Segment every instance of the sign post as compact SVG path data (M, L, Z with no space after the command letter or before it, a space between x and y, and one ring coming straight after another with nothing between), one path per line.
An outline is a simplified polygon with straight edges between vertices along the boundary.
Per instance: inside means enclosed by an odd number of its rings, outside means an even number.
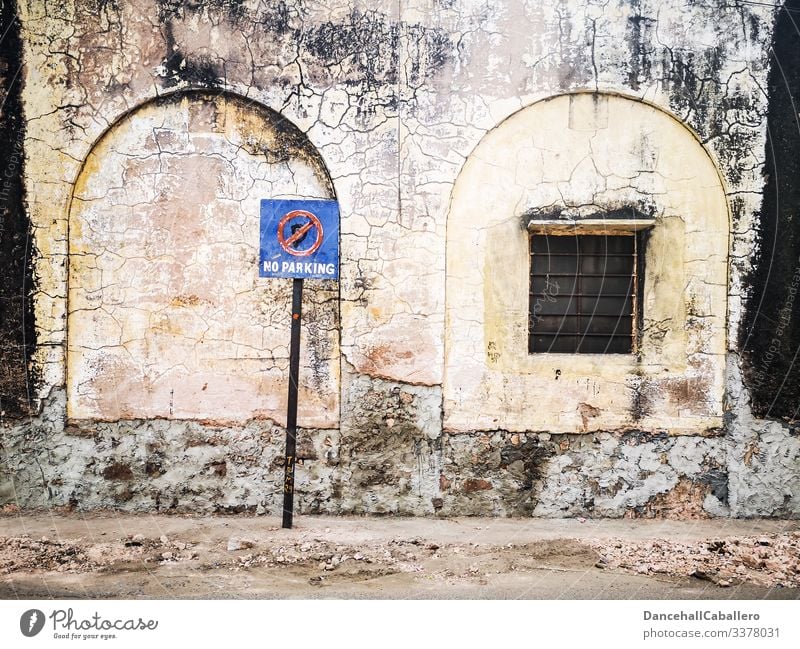
M300 343L303 278L294 278L293 282L292 313L290 344L289 382L288 391L287 422L284 470L284 487L283 512L282 527L288 529L292 528L293 516L294 477L296 459L296 433Z
M299 367L303 279L338 279L338 263L339 214L337 201L325 200L279 200L263 199L261 203L259 275L263 277L293 278L290 343L290 353L285 460L284 464L282 528L290 529L293 523Z

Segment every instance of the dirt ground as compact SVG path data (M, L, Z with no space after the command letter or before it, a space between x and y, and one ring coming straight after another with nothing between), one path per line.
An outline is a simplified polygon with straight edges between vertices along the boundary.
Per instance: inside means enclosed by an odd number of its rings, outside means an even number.
M800 521L756 520L714 520L686 521L549 519L296 517L294 530L282 530L278 519L267 517L132 515L113 513L21 513L7 510L0 515L0 599L26 598L370 598L679 599L800 599Z

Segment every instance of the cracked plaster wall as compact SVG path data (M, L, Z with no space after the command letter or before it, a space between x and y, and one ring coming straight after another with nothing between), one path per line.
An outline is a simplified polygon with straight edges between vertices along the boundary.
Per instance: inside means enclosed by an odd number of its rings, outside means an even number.
M261 281L253 272L258 255L260 198L333 198L332 189L324 165L305 137L285 124L279 115L259 110L244 98L229 95L191 93L168 95L125 116L94 146L76 182L70 210L67 374L68 418L109 420L159 418L243 421L254 417L276 421L285 418L284 387L289 353L285 327L290 315L290 283ZM315 282L306 291L307 306L298 415L301 425L323 428L338 427L338 317L336 284Z
M447 239L447 334L444 388L444 427L451 432L502 427L520 433L533 428L555 432L631 429L698 435L721 427L724 385L726 291L729 218L724 192L715 166L693 135L670 116L643 102L609 94L577 93L543 101L514 114L482 140L457 179L450 208ZM631 208L654 219L640 252L644 257L641 298L642 324L635 354L527 354L530 299L528 218L532 212L556 212L561 223L570 217L580 232L606 234L610 223L625 223L608 215ZM556 276L550 290L556 297L571 290ZM603 220L601 227L580 225L584 217ZM554 229L543 225L545 236Z
M297 487L301 511L621 516L798 515L798 439L786 425L752 420L741 385L736 345L760 203L767 97L764 93L773 10L724 0L487 2L267 3L214 0L189 5L165 0L80 0L55 4L29 0L18 3L25 62L24 107L27 207L37 249L35 309L41 414L24 421L3 420L1 498L27 505L109 506L136 509L276 511L281 449L279 426L240 410L237 424L202 421L193 409L184 421L160 417L170 405L162 390L155 411L134 410L122 421L97 422L99 402L67 380L67 357L82 341L73 337L74 297L93 295L92 279L68 253L96 240L74 237L73 222L93 219L92 205L70 208L70 197L81 182L112 189L121 170L83 167L105 132L132 110L132 118L156 96L199 88L228 91L275 111L304 133L325 164L341 208L341 281L338 291L340 367L329 371L326 393L340 392L340 419L312 422ZM617 92L649 101L693 129L721 172L731 213L727 306L728 363L724 435L672 437L661 432L621 429L588 433L541 430L532 419L528 430L509 431L500 420L494 430L441 430L445 356L445 266L449 207L456 177L480 141L513 113L542 99L580 90ZM154 147L136 135L138 117L111 130L116 136L127 128L138 157ZM90 419L67 423L68 401ZM270 336L264 350L285 344ZM187 120L186 109L164 117ZM279 397L267 416L278 419ZM132 251L151 242L140 235ZM132 292L137 280L122 274ZM275 353L276 377L283 364Z

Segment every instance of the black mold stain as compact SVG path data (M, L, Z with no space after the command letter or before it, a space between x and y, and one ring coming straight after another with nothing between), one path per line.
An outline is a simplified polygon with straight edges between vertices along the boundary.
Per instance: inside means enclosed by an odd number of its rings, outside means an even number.
M729 498L729 477L728 472L721 469L712 469L702 474L698 477L698 481L711 487L710 492L723 504L728 506Z
M178 51L176 51L175 39L171 22L167 21L163 27L163 33L165 44L165 57L162 63L164 69L163 78L164 76L163 85L169 87L176 85L177 81L176 77L179 73L185 57Z
M760 39L760 35L761 27L759 22L755 15L749 14L746 19L748 24L751 38L753 41L757 41Z
M304 33L302 41L306 51L317 59L344 64L348 71L342 80L349 85L364 83L368 89L385 84L395 84L398 78L399 39L400 33L398 24L389 22L377 12L371 11L364 13L354 10L346 23L327 22L311 28Z
M506 468L515 462L519 461L523 462L524 472L521 490L530 491L534 486L535 482L542 477L542 469L547 460L555 454L553 449L539 443L538 440L529 439L517 446L510 444L500 448L500 468Z
M739 84L743 70L727 76L722 74L724 63L737 55L731 44L737 42L728 34L718 31L715 44L697 52L661 46L661 80L669 95L671 108L682 120L693 127L705 144L712 147L730 184L734 186L740 183L747 173L752 171L752 151L758 139L763 116L761 91L750 84ZM756 15L742 10L743 29L748 32L745 38L757 47L766 49L765 44L759 41L761 32ZM722 29L711 23L710 29Z
M206 87L212 87L218 84L219 80L222 76L219 66L208 56L196 56L198 57L184 59L184 64L182 69L177 75L182 81L186 81L194 85Z
M296 17L296 9L287 5L284 1L274 3L270 3L262 9L261 13L254 19L261 27L279 36L285 36L293 33L296 27L292 25Z
M746 212L746 208L744 200L739 196L734 196L729 201L732 225L734 231L738 230L742 220Z
M257 9L250 10L237 0L206 0L202 2L180 2L176 0L159 0L159 15L164 31L166 55L163 63L166 73L162 82L167 88L185 82L208 87L218 85L224 77L222 66L217 62L183 54L181 43L175 42L171 21L185 20L197 14L205 14L213 23L223 19L233 24L270 33L298 51L298 60L306 63L310 75L316 70L338 70L335 80L363 92L394 86L399 82L399 57L401 35L405 35L409 48L408 83L415 85L440 69L449 61L455 48L449 35L443 29L431 28L419 24L399 22L376 10L361 11L353 8L345 20L313 23L303 7L288 6L285 2L265 3ZM394 95L386 101L389 107L397 105L398 97Z
M118 12L120 8L120 4L118 0L86 0L86 10L95 15L97 15L110 9L115 12Z
M620 445L635 446L648 443L655 442L665 443L669 441L669 436L667 432L663 431L646 431L634 429L626 431L620 436Z
M520 217L520 227L526 231L531 222L541 221L562 220L566 222L595 219L618 220L644 220L655 218L656 210L654 206L642 202L639 206L610 207L604 210L598 206L598 210L576 218L568 209L561 206L557 206L542 208L532 208L523 212Z
M650 399L648 395L648 387L639 373L637 373L636 382L631 382L630 389L630 393L631 397L629 410L633 421L638 422L645 417L651 415L651 408Z
M651 56L654 51L646 46L651 41L651 32L657 23L653 18L642 16L640 0L630 0L632 14L628 18L628 30L626 35L630 56L629 70L627 77L628 85L634 90L638 91L643 81L651 78L652 66Z
M765 184L758 228L761 245L750 279L753 288L740 336L744 357L745 382L751 393L751 406L755 416L797 420L800 407L800 364L796 356L800 347L800 219L800 124L797 114L800 109L800 35L796 28L798 14L787 11L800 12L800 0L788 0L776 18L768 84L767 138L764 172Z
M243 0L158 0L159 19L162 23L173 18L183 19L188 14L210 10L225 14L233 23L242 18L247 11Z
M596 32L596 20L587 17L582 25L573 24L573 18L565 3L560 3L555 9L557 24L558 38L557 53L558 59L553 70L562 88L571 88L590 85L596 85L594 58L594 40ZM574 48L569 45L581 39L585 40L587 48ZM582 27L584 31L583 35L575 36L574 32Z
M671 107L687 122L691 123L700 130L700 134L705 140L710 134L707 129L713 128L713 122L710 118L714 108L714 102L719 96L719 79L725 53L723 44L699 52L665 49L662 61L664 84L669 90Z
M746 172L752 171L752 152L756 147L760 125L764 117L758 106L759 100L754 90L747 94L742 91L729 91L717 99L715 111L721 117L711 125L710 138L719 138L724 144L715 148L721 163L725 168L728 181L734 185L740 184Z
M431 29L418 25L409 25L406 30L407 39L412 45L410 52L410 58L411 64L408 78L406 82L413 86L421 84L428 74L444 67L451 58L453 45L449 34L439 30Z
M164 23L163 32L165 43L165 57L162 63L164 70L162 74L162 83L165 88L175 87L181 82L200 87L214 87L219 85L219 80L223 75L219 66L209 57L204 55L192 57L187 57L176 44L174 36L172 23L168 21Z
M32 298L33 278L31 226L25 205L24 168L24 148L25 126L21 97L24 76L22 52L17 14L17 4L15 0L0 3L0 78L0 92L2 96L2 109L0 113L0 130L3 134L0 144L0 279L0 389L0 412L5 416L23 416L31 411L33 386L36 378L28 362L35 348L34 314Z

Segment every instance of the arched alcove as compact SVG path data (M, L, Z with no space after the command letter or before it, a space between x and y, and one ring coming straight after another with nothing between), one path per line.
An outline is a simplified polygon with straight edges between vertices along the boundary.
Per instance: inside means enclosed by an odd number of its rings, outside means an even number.
M190 91L164 96L134 109L115 123L93 147L75 184L69 215L69 272L67 377L69 419L112 419L167 418L238 422L253 418L284 419L288 363L291 281L258 278L259 202L265 198L334 198L333 188L322 159L303 133L280 115L251 100L229 93ZM299 423L309 427L336 427L339 415L338 306L332 283L308 281L305 297L308 326L304 329Z
M453 190L447 228L446 324L444 395L444 427L451 432L490 430L572 432L630 429L676 433L703 433L722 425L727 297L729 214L724 189L715 164L692 132L669 114L649 104L617 95L585 92L552 97L517 112L485 136L464 165ZM538 232L608 233L615 228L633 229L635 220L648 232L641 240L638 304L635 327L636 340L631 353L542 353L529 351L529 324L531 320L531 226Z

